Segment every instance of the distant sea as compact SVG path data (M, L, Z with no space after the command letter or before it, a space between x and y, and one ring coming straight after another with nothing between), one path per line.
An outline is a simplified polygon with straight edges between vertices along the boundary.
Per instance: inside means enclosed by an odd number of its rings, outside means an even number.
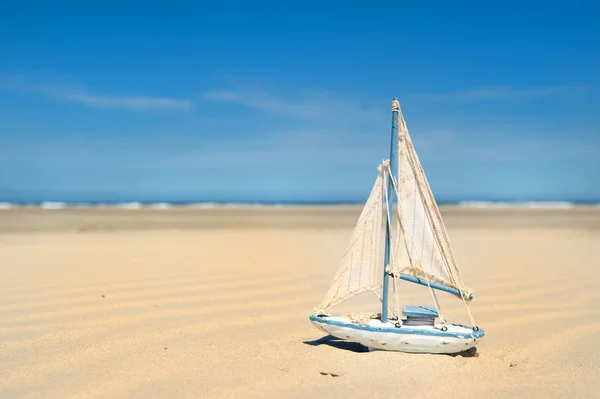
M90 201L24 201L20 202L0 202L0 210L23 208L37 208L49 210L79 208L105 208L128 209L159 209L182 208L213 209L218 208L275 207L298 206L334 206L363 205L364 201L235 201L229 202L209 201ZM438 201L439 206L452 205L467 208L490 209L505 209L509 208L526 209L569 209L582 206L600 208L600 201L479 201Z

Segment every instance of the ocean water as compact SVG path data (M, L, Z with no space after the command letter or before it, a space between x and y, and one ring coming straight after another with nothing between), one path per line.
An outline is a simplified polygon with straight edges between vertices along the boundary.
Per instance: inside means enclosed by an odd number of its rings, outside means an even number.
M13 202L0 202L0 210L8 210L18 208L38 208L46 210L51 210L83 208L110 208L130 210L141 209L149 209L166 210L172 208L210 209L231 207L235 208L260 207L312 206L363 205L362 201L234 201L230 202L226 201L15 201ZM483 209L570 209L583 206L600 208L600 201L487 201L459 200L457 201L438 201L438 205L452 205L464 208Z

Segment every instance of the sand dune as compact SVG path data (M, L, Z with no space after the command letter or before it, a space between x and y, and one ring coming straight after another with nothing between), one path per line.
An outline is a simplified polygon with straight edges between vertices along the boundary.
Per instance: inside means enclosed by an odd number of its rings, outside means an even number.
M466 281L476 292L471 311L486 333L477 357L408 354L389 352L362 352L358 346L334 340L319 340L324 336L310 325L308 316L330 283L349 236L356 210L310 211L308 220L292 210L267 212L269 222L252 227L253 213L237 229L231 217L198 211L122 211L96 223L97 211L43 211L42 216L18 209L0 212L0 331L0 397L275 397L508 397L595 397L599 390L600 310L600 211L484 211L446 210L449 232ZM445 314L450 320L467 321L461 303L450 296L441 298ZM402 284L402 300L414 305L428 298L411 285Z

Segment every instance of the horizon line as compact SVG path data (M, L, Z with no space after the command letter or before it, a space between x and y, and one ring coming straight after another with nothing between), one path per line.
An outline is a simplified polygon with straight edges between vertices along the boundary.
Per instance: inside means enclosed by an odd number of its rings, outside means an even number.
M277 200L190 200L138 199L102 200L70 200L56 199L8 200L0 199L0 205L30 206L34 206L46 204L61 204L66 205L93 206L131 204L138 204L142 206L164 204L176 206L179 205L212 204L217 205L259 205L361 205L365 203L365 199L355 200L322 200L318 199L310 200L295 200L291 199ZM531 199L525 198L503 199L472 199L444 199L436 200L436 203L441 205L462 204L523 204L527 203L540 204L600 204L600 198L596 199Z

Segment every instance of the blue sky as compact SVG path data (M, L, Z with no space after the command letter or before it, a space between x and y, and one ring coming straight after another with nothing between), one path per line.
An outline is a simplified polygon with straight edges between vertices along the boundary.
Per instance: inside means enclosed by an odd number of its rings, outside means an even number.
M0 201L35 200L197 200L238 201L242 200L305 201L365 200L374 179L378 163L388 155L392 97L399 98L418 153L438 200L600 200L600 7L592 2L460 2L379 2L375 5L349 1L96 2L17 2L0 5Z

